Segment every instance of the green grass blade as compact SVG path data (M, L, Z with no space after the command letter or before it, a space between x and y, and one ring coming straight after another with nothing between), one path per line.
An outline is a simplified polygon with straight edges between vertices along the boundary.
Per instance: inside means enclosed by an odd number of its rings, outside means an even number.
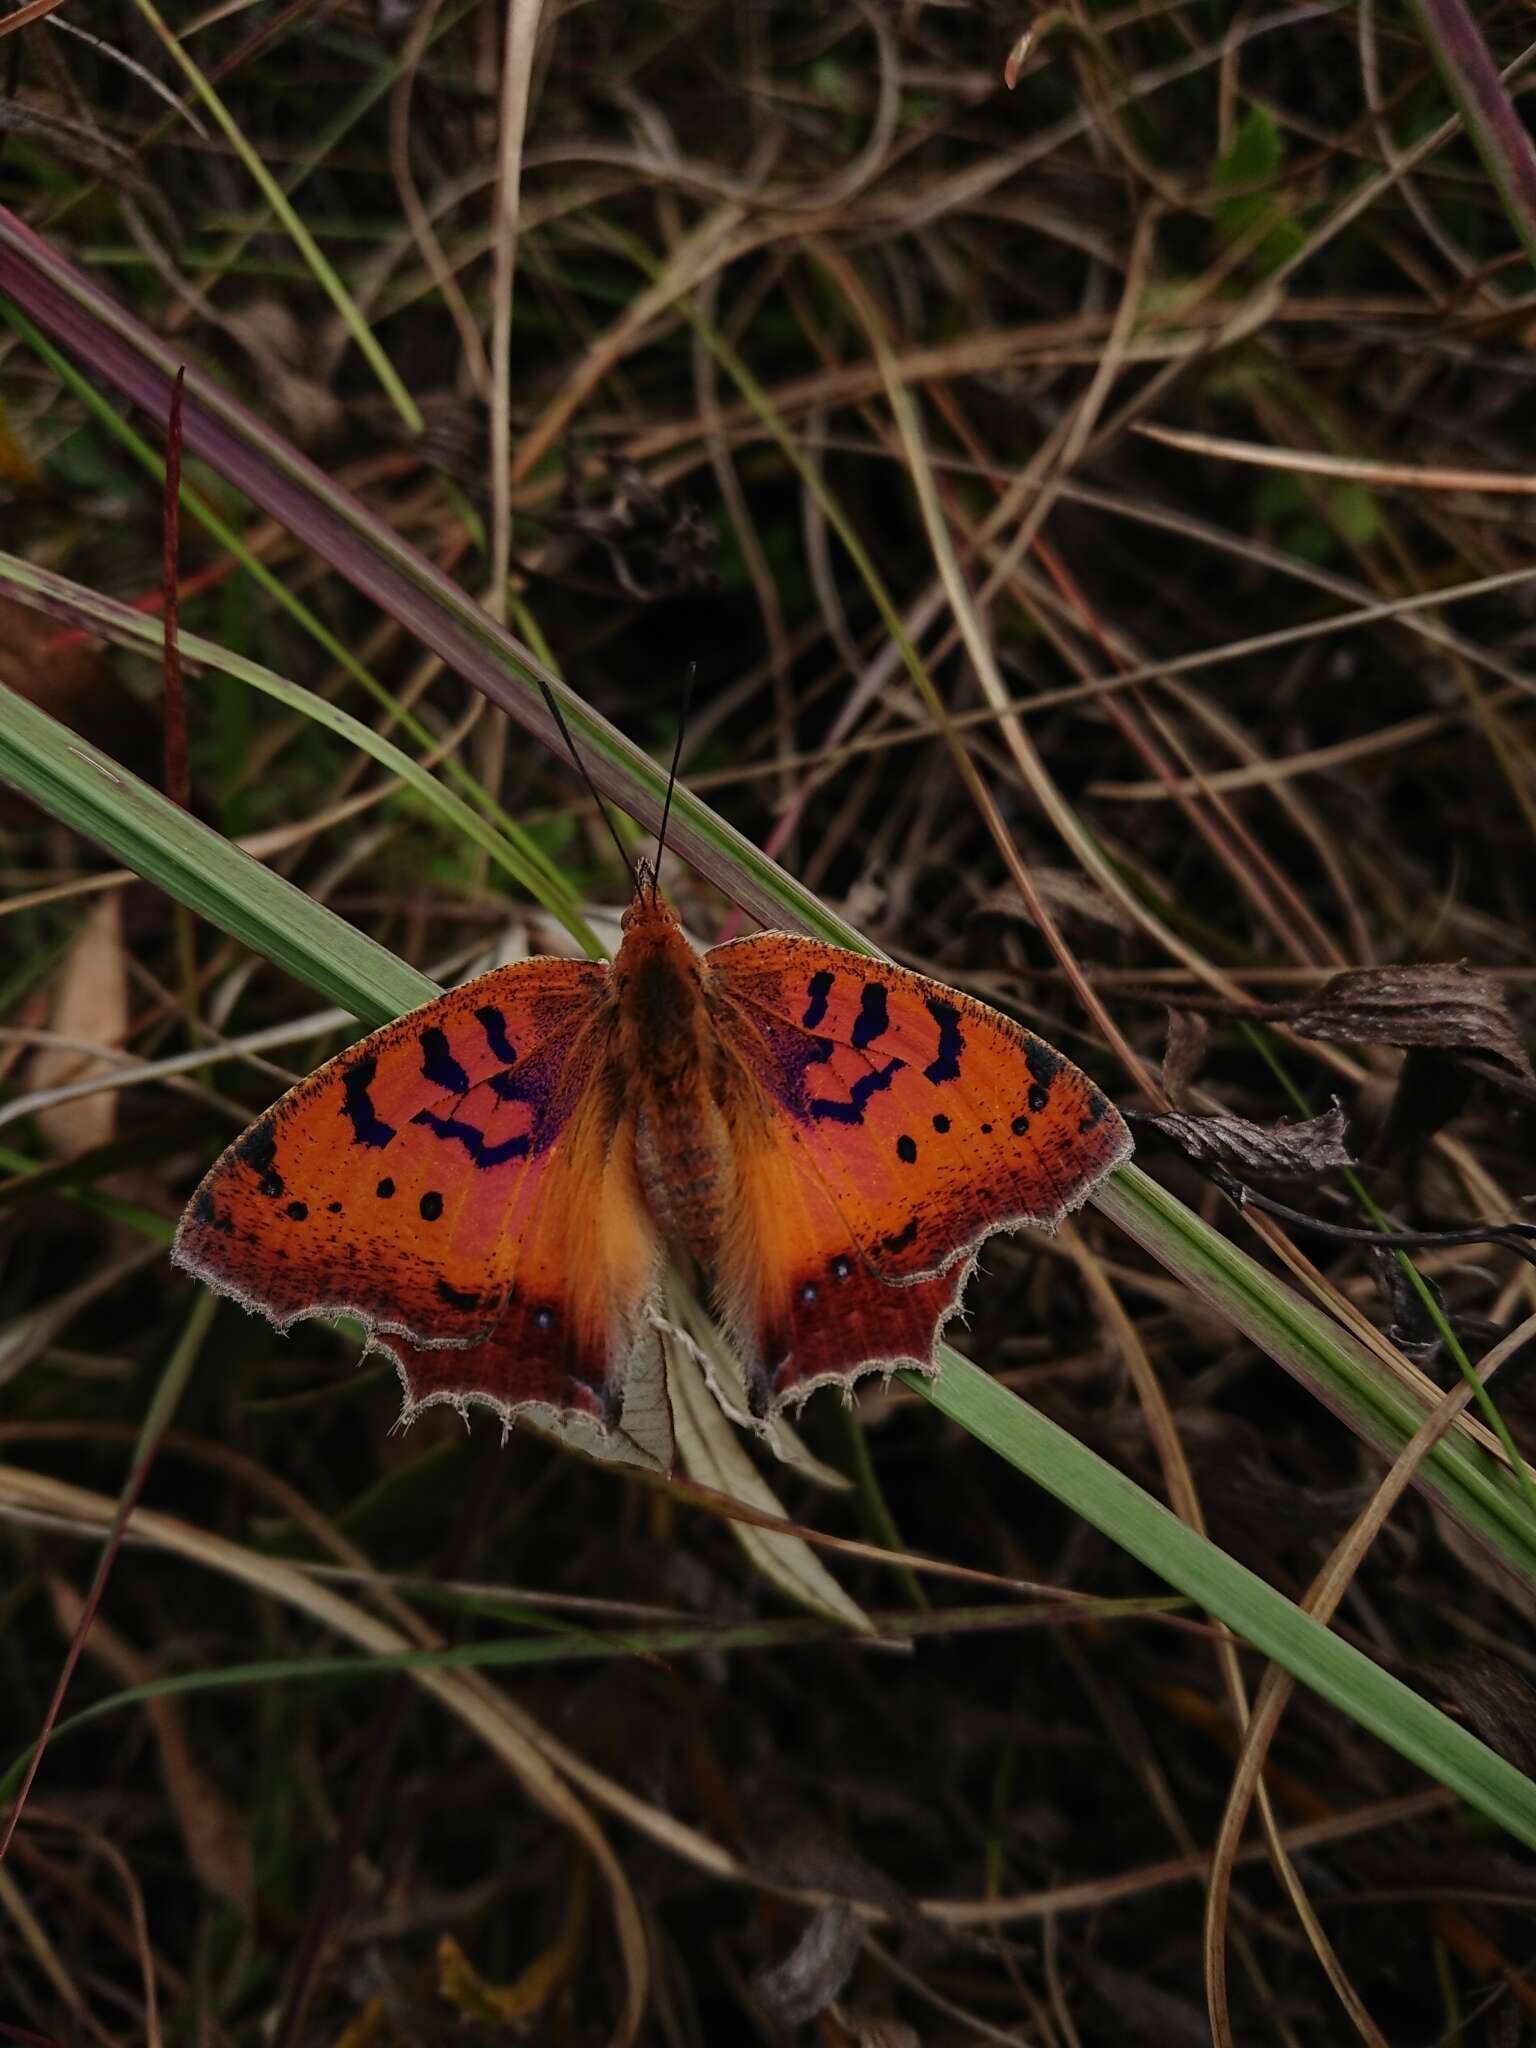
M0 684L0 780L32 798L53 816L110 850L122 863L373 1027L437 995L437 985L237 848L13 691Z

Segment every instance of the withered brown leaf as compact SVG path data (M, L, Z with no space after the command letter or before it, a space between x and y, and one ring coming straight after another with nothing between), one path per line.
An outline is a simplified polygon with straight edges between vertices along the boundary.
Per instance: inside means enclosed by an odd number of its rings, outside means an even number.
M1172 1112L1140 1119L1166 1135L1197 1161L1247 1174L1304 1178L1354 1164L1345 1142L1345 1117L1337 1100L1328 1111L1315 1118L1291 1124L1262 1125L1231 1115Z

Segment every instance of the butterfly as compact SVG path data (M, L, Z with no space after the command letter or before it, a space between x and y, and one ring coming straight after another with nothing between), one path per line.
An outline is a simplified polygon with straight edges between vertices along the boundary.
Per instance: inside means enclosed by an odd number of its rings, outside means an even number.
M627 1382L656 1360L658 1288L668 1255L686 1254L707 1280L715 1313L741 1359L750 1414L766 1419L820 1387L903 1365L933 1372L936 1346L990 1233L1029 1224L1053 1229L1133 1147L1124 1121L1098 1089L1056 1050L989 1007L930 978L812 939L765 931L697 954L644 861L612 963L535 958L482 975L373 1033L294 1088L229 1147L200 1185L180 1223L172 1257L186 1271L283 1327L315 1314L353 1315L399 1366L408 1416L439 1401L617 1430Z

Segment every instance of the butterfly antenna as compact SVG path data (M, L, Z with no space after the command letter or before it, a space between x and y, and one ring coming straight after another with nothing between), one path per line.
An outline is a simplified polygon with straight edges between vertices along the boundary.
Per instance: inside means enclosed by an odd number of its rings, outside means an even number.
M653 878L653 898L658 892L661 861L665 846L666 833L697 671L697 662L689 662L680 709L678 727L669 774L658 838Z
M617 849L621 863L629 877L633 889L639 889L634 867L618 833L612 817L577 748L556 696L542 677L536 676L536 681L580 776L590 793Z

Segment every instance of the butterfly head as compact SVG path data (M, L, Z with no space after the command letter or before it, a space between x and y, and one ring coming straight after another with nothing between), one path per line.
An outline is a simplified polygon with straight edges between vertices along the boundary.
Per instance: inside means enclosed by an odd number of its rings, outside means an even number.
M676 914L659 889L654 865L642 858L635 861L635 893L621 920L624 933L640 936L658 936L681 929Z

